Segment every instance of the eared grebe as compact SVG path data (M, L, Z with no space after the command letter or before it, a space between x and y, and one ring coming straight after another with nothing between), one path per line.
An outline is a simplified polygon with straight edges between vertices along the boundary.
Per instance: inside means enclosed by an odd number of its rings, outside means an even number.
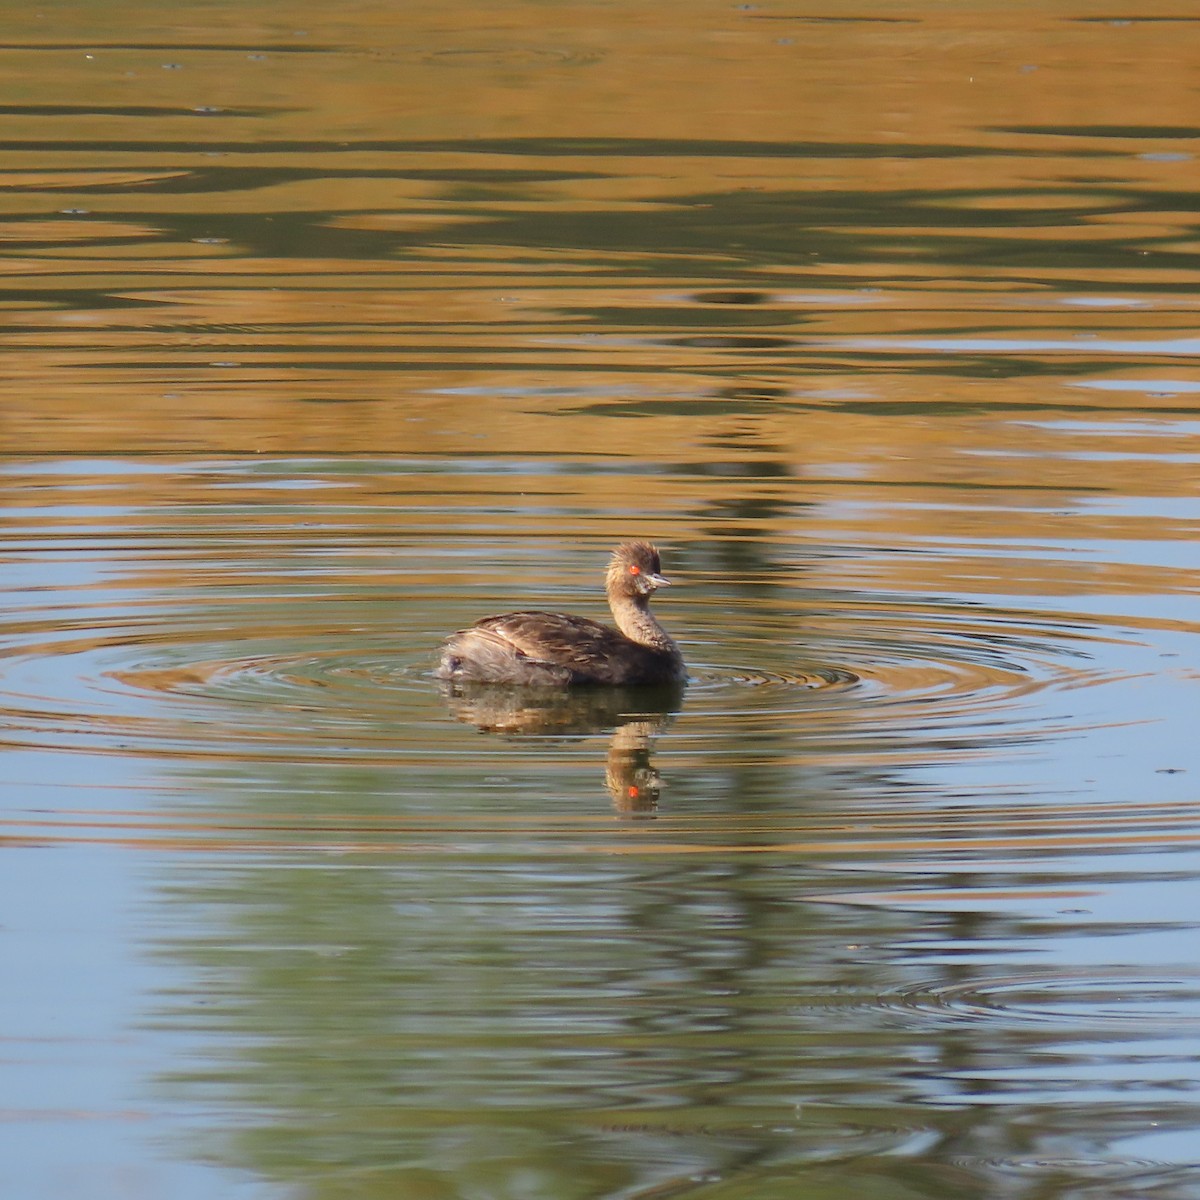
M649 600L656 588L670 584L662 575L658 551L647 541L631 541L616 547L606 573L606 594L618 631L580 616L527 610L486 618L447 639L436 675L446 680L533 686L613 685L618 686L680 686L687 676L679 648L649 611Z

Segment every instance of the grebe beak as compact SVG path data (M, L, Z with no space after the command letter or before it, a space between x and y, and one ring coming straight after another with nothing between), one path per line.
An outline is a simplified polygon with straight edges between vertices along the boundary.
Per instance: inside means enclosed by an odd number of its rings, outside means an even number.
M660 574L654 573L650 573L643 578L656 589L660 587L671 586L671 581Z

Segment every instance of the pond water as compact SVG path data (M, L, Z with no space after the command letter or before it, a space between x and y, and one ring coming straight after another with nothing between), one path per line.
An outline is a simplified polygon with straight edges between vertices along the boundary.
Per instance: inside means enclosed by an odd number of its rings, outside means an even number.
M1196 718L1200 679L1200 265L1196 19L1158 2L1108 11L1077 3L497 5L231 5L53 5L12 14L1 47L0 271L5 282L0 411L0 927L7 965L1 1189L9 1197L665 1198L1195 1197L1200 1189L1200 823ZM690 665L684 694L446 694L430 674L442 636L491 612L536 606L603 616L602 570L613 543L651 537L675 586L655 603Z

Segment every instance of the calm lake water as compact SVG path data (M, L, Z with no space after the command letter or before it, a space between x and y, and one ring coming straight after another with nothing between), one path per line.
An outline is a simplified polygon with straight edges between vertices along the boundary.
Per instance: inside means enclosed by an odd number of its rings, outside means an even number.
M1200 1196L1200 755L1200 278L1199 23L1185 5L680 3L277 6L52 4L9 14L0 47L0 300L0 933L6 966L0 1193L20 1200L401 1197L417 1200L1105 1198ZM691 668L685 695L445 695L430 674L442 635L491 612L538 606L602 616L601 572L613 543L652 537L676 586L655 602Z

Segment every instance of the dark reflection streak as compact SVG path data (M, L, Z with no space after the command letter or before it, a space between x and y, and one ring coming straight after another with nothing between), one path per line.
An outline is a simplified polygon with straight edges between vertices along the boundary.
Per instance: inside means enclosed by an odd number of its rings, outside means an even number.
M709 274L708 250L732 227L740 230L737 254L727 271L728 281L759 282L761 269L787 263L810 265L814 260L872 265L877 283L910 279L913 250L919 246L927 263L955 267L968 278L983 277L998 264L1035 273L1049 266L1081 274L1143 267L1147 248L1163 253L1176 268L1200 262L1200 256L1174 244L1175 232L1154 235L1137 222L1124 238L1103 242L1017 238L1012 233L1049 224L1079 228L1098 217L1191 210L1193 195L1117 187L1067 213L1040 203L1038 190L1027 191L1027 203L999 213L984 202L990 197L1021 198L1013 189L949 189L938 192L782 192L766 196L744 192L696 193L675 199L679 206L668 212L559 211L526 204L511 212L488 201L527 200L529 185L564 178L557 172L525 167L517 171L423 168L412 171L366 165L344 171L347 178L408 178L445 183L442 199L456 208L453 244L521 247L533 251L551 249L584 258L591 252L628 254L627 271L649 277L687 273L690 255L703 255L689 270ZM446 242L446 229L350 229L339 226L344 209L298 213L212 214L124 211L121 216L159 231L152 241L223 234L246 254L384 260ZM183 159L172 176L113 184L111 194L232 191L334 175L338 168L269 167L261 171L195 163L197 144L144 144L128 152L175 149ZM1033 356L971 356L969 371L987 377L1081 369L1081 358L1096 358L1083 344L1075 361L1057 354L1050 364ZM7 143L13 148L95 149L94 143ZM828 276L830 286L861 286L861 278L849 269L844 279ZM619 311L592 317L595 325L621 328ZM1077 288L1080 280L1067 277L1055 281L1064 293ZM785 339L777 348L781 355L791 348Z
M985 1064L982 1060L991 1049L990 1042L982 1055L978 1037L967 1021L958 1026L953 1021L943 1028L943 1038L937 1042L937 1055L941 1066L940 1079L942 1085L963 1093L969 1087L988 1092L996 1090L979 1070ZM996 938L999 945L1005 932L996 927L1006 923L1005 919L978 912L958 911L947 918L945 930L939 930L939 939L961 945L980 944L989 937ZM967 894L973 889L987 885L989 880L980 877L980 873L953 872L941 877L940 886L956 894ZM941 970L947 985L970 985L978 972L977 963L951 961ZM969 1141L977 1133L975 1122L965 1126ZM980 1075L971 1085L960 1082L973 1074ZM953 1146L955 1139L947 1134L949 1143Z
M882 16L844 17L808 15L776 14L756 12L747 12L744 19L822 25L920 25L922 20L915 18L884 17Z
M969 403L873 400L851 401L832 400L806 401L795 398L773 400L765 395L758 399L748 398L734 406L719 398L696 395L686 401L666 400L661 401L643 400L562 407L557 415L586 414L645 416L661 413L671 415L690 414L710 416L723 410L744 414L756 411L775 415L832 412L858 413L875 416L935 414L952 417L994 413L1092 413L1111 414L1111 406L1061 401L1040 403L973 400ZM976 482L930 482L923 485L934 488L966 488L987 491L1060 491L1057 486L1045 484ZM1200 405L1146 405L1139 405L1138 413L1166 416L1177 419L1200 410ZM951 362L939 363L937 375L952 378L971 378L975 374L968 370L956 370ZM883 368L874 369L868 364L857 362L854 369L862 376L885 373ZM859 486L859 480L822 479L820 486ZM911 481L875 480L873 487L911 487ZM630 366L623 368L630 375L655 374L659 368ZM904 368L928 377L931 373L928 365L913 364ZM1080 491L1108 491L1103 485L1078 485ZM838 363L820 359L830 370L837 369ZM685 473L693 469L690 463L674 468ZM900 369L895 363L885 374L895 375ZM715 367L709 370L710 376L723 374ZM364 364L362 370L372 369L372 364ZM538 368L550 372L552 367ZM1014 368L1013 375L1022 373Z
M37 292L37 311L71 310L82 309L114 311L123 309L142 311L152 310L161 311L163 306L160 301L143 299L96 290L84 290L48 287ZM34 310L31 306L32 297L28 289L0 287L0 302L17 302L31 315ZM12 238L9 244L18 243L28 250L40 244L57 245L61 243L41 238L18 239ZM30 320L22 327L26 330L45 330L53 327L51 322L39 325ZM143 323L131 324L123 328L144 331L147 326ZM61 453L68 458L73 451L66 447ZM13 452L6 446L5 457ZM172 322L172 328L180 327ZM15 345L16 341L10 341L9 345Z
M657 343L671 345L671 340L658 332L667 329L679 331L680 345L686 345L689 336L681 331L692 329L701 331L697 339L702 345L708 329L719 327L726 337L731 328L750 327L758 331L774 325L788 330L815 323L814 315L783 304L766 310L767 301L723 300L704 298L682 308L676 301L653 306L638 307L630 304L616 304L605 307L598 305L586 307L576 304L563 312L575 322L582 318L590 322L626 328L643 327L658 334Z
M622 982L631 994L648 995L666 988L668 996L676 997L676 1007L667 1002L630 1008L624 1019L631 1040L650 1045L684 1034L729 1048L718 1052L708 1050L684 1080L682 1063L673 1063L674 1077L663 1080L662 1088L682 1091L688 1105L720 1112L731 1094L749 1094L777 1083L775 1064L770 1058L733 1049L755 1043L755 1016L741 1001L747 979L761 978L777 956L777 945L769 925L769 905L755 889L759 866L736 861L711 871L689 871L682 878L676 864L670 864L654 876L646 875L640 888L626 892L621 926L635 941L652 946L657 965L651 977L645 969L627 971ZM719 1161L721 1179L731 1180L760 1166L777 1152L773 1139L756 1136L738 1138L732 1130L721 1130ZM695 1181L675 1187L654 1188L653 1196L692 1195ZM640 1052L631 1049L625 1067L630 1078L637 1078Z
M1118 27L1122 27L1126 25L1196 23L1200 18L1182 15L1138 15L1123 11L1120 15L1073 17L1061 17L1064 22L1079 24L1095 24Z
M774 297L771 292L742 289L696 292L692 298L697 304L706 305L737 306L762 306L771 304ZM748 314L748 319L762 320L762 313Z
M1194 139L1200 136L1200 128L1185 126L1131 126L1109 125L1083 126L1051 126L1030 125L1026 126L1001 126L991 127L992 132L1007 133L1025 136L1031 135L1129 139L1134 140L1157 139Z
M689 542L689 553L703 552L708 573L722 581L721 588L735 597L732 613L742 604L747 611L785 612L795 599L795 576L805 570L803 562L782 562L779 556L778 530L790 524L800 526L817 507L814 502L802 498L797 481L804 467L788 459L782 448L764 438L758 419L750 416L731 427L721 428L711 441L722 455L706 463L688 463L688 474L722 479L721 492L693 514L708 535ZM721 789L733 805L753 806L761 795L777 793L785 770L768 758L746 755L728 770ZM895 795L908 784L884 771L855 770L850 786L856 789L869 786L887 789ZM779 653L788 660L776 663L776 669L789 673L796 650L781 647ZM816 781L802 775L788 784L810 788ZM745 389L729 389L717 394L739 400ZM745 492L728 483L740 475L748 483ZM819 781L823 790L843 785L827 778ZM778 485L765 495L762 482L775 480ZM754 395L771 394L771 388L754 388ZM791 624L799 629L800 613Z
M785 518L793 518L812 505L785 497L782 492L767 497L760 494L742 495L725 487L719 500L712 500L696 511L696 518L704 524L708 537L696 543L710 552L714 560L709 567L715 576L729 580L731 589L753 601L766 600L774 585L760 581L777 577L780 565L768 556L771 541L766 531L777 529ZM794 468L777 445L764 443L758 422L749 420L719 431L720 459L686 464L687 473L700 477L713 476L725 480L740 477L756 481L767 479L787 481L794 477ZM786 400L786 389L765 387L714 389L712 397L727 402L733 411L748 400Z
M784 570L775 552L779 546L772 532L791 522L799 524L812 505L792 492L795 468L778 445L765 440L758 419L749 416L721 430L709 441L720 454L707 462L687 464L688 475L722 480L721 490L709 489L709 500L693 514L707 535L689 543L690 554L703 553L706 571L735 598L732 610L743 604L748 611L781 611L780 582ZM761 767L747 763L731 768L723 788L734 801L750 801L759 794ZM749 388L729 388L713 393L721 398L741 405ZM782 389L754 388L755 397L769 397ZM778 487L763 495L763 481L778 481ZM735 485L739 476L747 481L745 491Z
M95 41L31 42L0 43L0 52L27 51L39 53L107 50L122 51L219 52L235 52L303 55L329 53L329 48L322 45L286 43L215 43L193 42L132 42L128 41L112 42Z
M983 1097L998 1097L1004 1094L1005 1082L991 1077L998 1053L1005 1045L1001 1034L981 1040L974 1021L951 1021L940 1024L938 1036L928 1041L936 1051L936 1067L920 1069L920 1076L935 1080L936 1090L957 1093L963 1106L960 1116L945 1123L938 1139L938 1156L942 1161L1017 1162L1037 1157L1044 1132L1038 1125L1011 1121L980 1121L967 1114L977 1113ZM1018 944L1024 932L1009 917L981 912L959 911L941 921L935 935L938 942L957 945ZM1002 885L1009 880L977 873L953 872L939 877L935 887L956 894L969 894L980 888ZM940 990L972 987L978 980L979 964L968 959L943 966ZM1011 1066L1025 1058L1018 1041L1009 1042L1006 1059Z
M194 107L174 106L127 105L120 106L102 105L8 104L0 106L0 116L37 117L69 117L75 120L94 117L131 117L135 118L182 117L211 119L222 117L252 117L292 113L300 110L277 107L228 107L222 106L201 110Z
M833 158L907 160L1004 157L1037 158L1038 153L1025 147L1013 150L975 146L887 145L868 143L775 142L631 139L581 139L577 141L532 138L504 140L475 139L424 141L373 139L327 141L301 140L228 141L106 140L102 148L109 153L158 153L173 152L195 154L198 150L261 155L284 153L317 154L349 154L367 151L424 154L439 152L505 154L520 156L695 158ZM98 150L95 140L11 139L0 142L0 150ZM1041 157L1108 158L1108 153L1079 150L1068 152L1047 149Z
M173 174L114 183L110 179L88 184L85 178L71 184L71 192L108 194L137 193L196 195L224 192L236 193L322 178L384 179L490 185L518 185L566 182L607 178L602 172L466 168L451 171L431 169L332 168L325 170L249 167L197 167L188 165L158 168ZM25 186L8 180L23 173L20 169L8 172L0 191L16 193L44 191L44 183L38 180L39 170L28 170L34 181ZM314 214L308 213L298 217L294 214L268 214L270 219L311 220ZM207 220L245 219L243 214L222 216L205 214ZM89 167L80 172L81 176L91 173L102 174L102 168ZM390 233L366 231L377 239ZM27 220L45 220L44 215L23 218Z

